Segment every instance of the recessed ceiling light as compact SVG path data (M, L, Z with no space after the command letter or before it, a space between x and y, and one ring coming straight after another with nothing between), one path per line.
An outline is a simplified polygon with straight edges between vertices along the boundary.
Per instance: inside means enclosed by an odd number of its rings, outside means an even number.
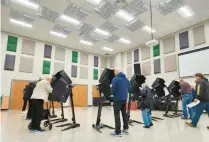
M90 42L85 40L80 40L80 43L87 45L93 46L92 45L94 44Z
M132 42L128 40L123 38L120 38L118 41L122 43L129 44Z
M9 0L11 1L18 4L32 9L37 10L38 10L39 6L39 5L28 0Z
M114 50L112 48L104 47L103 46L103 50L112 52Z
M155 31L157 30L152 29L148 26L147 25L141 28L144 28L142 29L150 33L152 32L153 33L157 32Z
M32 25L24 22L22 21L17 20L13 19L10 19L10 23L11 23L22 26L22 27L31 28L32 28Z
M55 36L63 38L67 38L67 36L61 33L56 32L54 31L50 31L50 34Z
M119 10L116 14L116 16L128 22L132 21L134 19L133 15L129 14L127 11L123 10Z
M96 27L95 32L102 35L107 36L109 35L109 32L102 30L98 28L97 29Z
M184 6L178 9L177 12L184 18L188 18L194 15L194 13L191 8L187 5L185 6Z
M76 25L80 24L80 21L77 20L71 17L65 15L61 15L60 18L62 20L70 23Z
M103 0L85 0L95 5L97 5Z

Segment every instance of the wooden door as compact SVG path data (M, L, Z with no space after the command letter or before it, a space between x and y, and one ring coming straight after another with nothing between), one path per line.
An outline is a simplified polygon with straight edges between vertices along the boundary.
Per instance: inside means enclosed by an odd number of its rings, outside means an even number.
M30 81L25 81L16 80L12 81L12 87L10 99L10 105L9 109L12 110L21 110L23 105L23 90L25 87L29 82Z
M94 98L95 97L100 97L99 91L97 89L95 85L94 85L92 89L93 95L92 97Z
M74 86L72 90L73 92L73 96L74 106L79 107L86 107L87 105L88 91L88 86L86 85L75 85L75 88Z

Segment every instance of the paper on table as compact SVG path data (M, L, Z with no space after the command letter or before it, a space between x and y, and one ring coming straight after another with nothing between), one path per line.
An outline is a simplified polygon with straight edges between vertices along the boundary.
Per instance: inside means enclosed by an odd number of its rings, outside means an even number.
M195 106L200 103L199 99L197 102L193 102L186 106L190 108Z

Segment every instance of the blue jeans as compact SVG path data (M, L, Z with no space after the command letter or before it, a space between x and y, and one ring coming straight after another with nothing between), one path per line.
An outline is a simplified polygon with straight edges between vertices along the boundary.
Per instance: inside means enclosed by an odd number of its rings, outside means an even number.
M147 109L142 110L142 116L144 123L145 126L149 126L152 122L151 116L150 109L147 108Z
M184 94L182 100L182 105L184 118L188 119L188 115L187 106L188 104L192 103L193 98L192 94ZM193 108L188 108L190 117L192 118L193 114L193 110L194 112Z
M208 114L209 117L209 102L201 102L196 106L195 107L195 111L192 118L192 123L195 127L196 126L200 118L200 117L204 110L206 110L206 111Z

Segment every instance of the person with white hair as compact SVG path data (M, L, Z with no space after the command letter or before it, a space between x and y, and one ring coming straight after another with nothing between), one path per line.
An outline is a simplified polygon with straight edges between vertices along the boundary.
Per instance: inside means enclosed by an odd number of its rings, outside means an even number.
M43 107L44 101L47 102L48 100L49 93L52 93L52 89L53 90L50 84L51 80L51 76L46 76L45 79L42 80L37 83L35 89L34 87L33 93L31 97L32 105L32 120L31 125L32 123L31 132L42 132L46 130L41 129L40 125L41 123L43 111Z
M115 123L115 131L111 133L111 135L120 137L122 136L121 129L120 112L121 110L123 121L123 133L127 135L128 133L128 119L126 111L126 104L128 96L129 86L129 80L127 79L125 74L120 71L120 69L115 69L114 72L115 76L112 81L112 92L114 97L113 104L114 113Z
M153 126L151 115L152 103L153 99L153 95L151 91L151 90L146 83L143 83L141 86L142 88L140 93L142 97L142 99L140 103L140 107L142 112L142 119L143 117L144 126L142 127L147 128L151 128L149 127Z

